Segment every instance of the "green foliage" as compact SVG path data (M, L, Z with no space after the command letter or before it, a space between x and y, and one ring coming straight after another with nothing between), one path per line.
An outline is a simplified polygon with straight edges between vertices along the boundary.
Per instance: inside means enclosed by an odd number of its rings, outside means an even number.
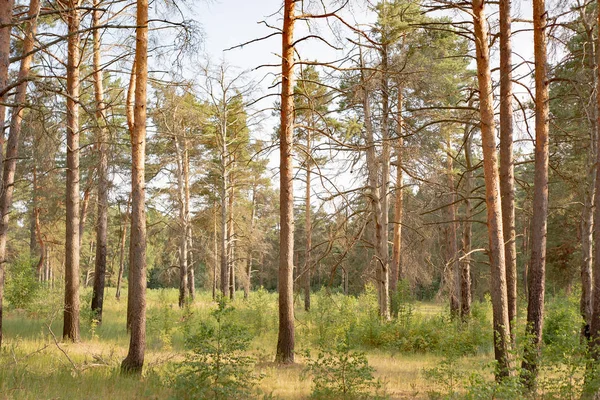
M173 336L177 328L176 323L177 323L176 318L179 313L174 311L174 303L167 300L167 292L163 289L159 289L159 303L158 307L148 312L147 325L150 336L156 338L158 347L164 350L171 350L172 348Z
M237 310L246 325L255 336L263 334L270 330L274 330L277 325L277 312L276 303L271 295L262 287L250 295L247 302L247 306L240 310Z
M26 256L21 256L8 265L5 292L4 297L12 308L26 309L33 304L40 293L40 285L35 275L34 269L35 261Z
M329 294L323 289L313 296L311 311L308 322L312 327L310 330L310 336L313 342L321 347L327 347L344 340L348 331L356 324L356 300L350 297L336 294Z
M425 378L432 384L428 392L429 397L432 399L451 399L458 398L458 392L464 383L465 374L458 365L459 358L456 353L452 352L449 356L443 359L439 366L429 369L423 371Z
M310 358L310 353L306 351L307 363L304 373L313 376L313 389L310 398L317 399L342 399L347 400L370 399L382 399L387 398L381 381L373 377L374 368L370 367L364 353L351 351L346 340L337 345L335 349L329 350L321 348L316 359Z
M186 357L185 361L176 366L174 378L174 387L178 399L245 399L257 395L256 384L261 377L256 375L253 371L254 360L244 354L248 349L251 337L247 330L241 326L232 322L230 317L233 310L224 299L220 299L218 307L211 314L214 320L201 323L196 332L187 338L186 342L191 351Z

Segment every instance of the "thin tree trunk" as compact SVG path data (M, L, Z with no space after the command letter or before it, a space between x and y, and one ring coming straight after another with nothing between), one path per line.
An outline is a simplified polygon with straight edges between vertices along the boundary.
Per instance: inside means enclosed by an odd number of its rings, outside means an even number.
M513 145L512 70L511 21L511 0L500 0L500 7L500 184L503 226L503 236L505 244L505 255L509 319L512 336L514 340L513 325L516 319L517 307L517 266L515 222L515 201Z
M97 148L99 153L97 206L96 227L96 251L94 275L94 282L91 306L94 316L98 323L102 323L102 315L106 275L108 222L108 194L109 190L108 171L108 134L106 124L106 116L104 98L104 92L101 67L100 30L96 28L93 32L93 67L94 87L96 107L96 117L98 128ZM92 13L92 23L95 28L100 25L100 19L99 0L94 0L94 9Z
M548 206L549 110L549 99L547 73L547 41L546 32L547 16L544 0L533 0L535 75L536 92L535 97L536 117L535 168L532 225L531 231L532 239L530 272L528 280L529 288L526 334L530 341L529 345L525 345L522 366L522 378L529 389L534 387L538 372L538 362L542 335L544 304L547 220Z
M403 123L402 111L403 101L402 86L398 84L397 126L397 138L395 142L396 164L396 183L394 192L395 196L393 224L393 236L392 259L392 263L390 267L390 292L396 293L398 281L403 278L403 274L401 262L402 233L403 207L403 191L402 187L403 183L402 159L403 137L402 127ZM392 304L392 308L397 312L397 305Z
M390 317L389 302L389 278L387 245L384 241L385 236L384 231L387 231L383 214L383 209L378 178L377 156L376 156L374 135L368 89L364 69L361 69L361 81L363 93L363 106L366 141L367 147L366 154L366 158L368 173L368 185L370 192L369 194L372 211L374 226L374 239L376 270L376 275L380 316L387 321ZM361 66L363 65L362 54L361 55Z
M189 168L189 154L187 138L184 135L183 144L183 167L185 191L185 203L184 201L186 226L187 228L186 232L188 244L187 246L188 256L187 264L188 264L187 270L188 278L187 280L188 284L188 292L191 300L195 300L195 275L193 257L193 243L192 228L190 210L190 191Z
M305 209L305 231L306 237L304 279L304 310L309 312L311 304L310 292L311 288L311 269L312 229L311 205L310 203L311 197L311 143L311 129L307 129L306 146L306 157L305 161L306 173ZM312 113L311 116L311 125L315 125L312 122Z
M81 210L79 214L80 216L78 228L79 247L81 247L83 239L84 231L88 213L89 207L92 188L92 181L93 179L91 175L88 178L88 183L85 187L83 198L81 202Z
M600 283L600 133L596 138L597 142L596 147L596 161L595 169L596 174L595 183L594 210L593 230L594 234L593 253L592 318L591 320L590 333L591 340L590 344L592 356L598 361L600 358ZM596 62L596 94L600 89L600 52L598 52ZM600 128L600 95L596 95L596 105L597 109L596 114L597 119L596 124ZM598 7L597 13L597 22L600 23L600 7ZM600 36L597 40L596 47L600 49Z
M252 254L253 254L251 242L248 242L251 244L248 246L247 255L246 278L246 282L244 294L245 299L249 298L249 296L251 289L252 266L253 260ZM256 186L254 185L252 189L251 209L250 228L250 238L254 237L254 230L256 207Z
M503 234L498 165L495 136L493 102L492 95L487 24L483 0L473 0L473 13L476 49L478 78L480 96L480 113L485 185L486 193L487 221L489 240L489 251L491 271L491 280L490 284L493 314L494 342L495 358L498 364L497 379L511 374L511 357L509 351L511 347L511 341L509 329L508 305Z
M10 44L12 27L13 22L12 20L14 4L14 0L3 0L0 9L0 90L4 91L9 83L10 54L11 48ZM6 93L0 97L0 162L3 163L5 130L6 108L5 104L7 97ZM3 272L0 267L0 345L1 343L1 305L3 278Z
M136 53L135 51L136 75L135 106L134 113L134 128L131 133L132 155L132 206L130 248L129 281L129 295L131 321L130 340L128 355L121 364L121 369L123 373L141 374L144 361L146 332L145 328L146 324L146 220L144 207L145 203L145 184L144 173L145 161L147 82L148 74L147 56L148 44L148 0L137 0Z
M177 177L180 229L179 262L180 275L179 294L179 301L178 303L180 308L184 308L188 295L188 284L187 280L188 276L188 247L187 249L188 241L187 235L188 230L186 210L185 183L183 165L185 162L177 137L173 137L173 140L176 152L177 166Z
M586 169L587 173L584 182L583 205L580 224L581 230L581 241L582 253L581 276L582 288L580 302L580 312L584 322L581 333L583 339L589 332L592 317L593 249L594 203L596 176L595 166L598 136L598 121L599 111L597 105L597 91L592 89L591 95L593 99L590 122L591 128L589 138L590 142L586 163ZM595 72L597 61L597 53L594 28L588 21L586 13L588 7L580 7L579 12L580 19L583 23L590 46L590 54L588 58L588 67ZM593 77L594 89L598 86L598 74L594 72Z
M448 210L448 220L449 218L448 235L447 260L451 265L452 281L450 299L450 310L452 318L458 317L460 314L461 306L460 302L461 298L461 266L459 261L459 257L456 220L456 191L454 186L453 165L453 160L451 152L452 146L448 136L447 145L447 169L448 189L450 192L450 196Z
M293 201L293 141L294 119L293 83L294 75L294 38L295 8L296 2L292 0L284 0L284 12L282 36L282 76L281 99L280 146L280 241L278 283L279 299L279 325L276 358L276 362L286 364L294 363L295 332L294 321L293 293L294 265L293 266L294 232Z
M79 160L79 96L80 86L79 77L80 47L79 29L80 23L79 0L70 0L68 4L69 10L66 16L67 20L69 36L68 41L67 82L67 169L66 192L66 228L65 251L65 284L63 338L75 341L79 341L79 314L80 306L79 297L80 237L79 233L80 212L79 205L80 201L79 184L80 177Z
M229 205L228 197L229 195L229 177L228 173L229 157L227 154L227 114L222 117L221 126L222 143L221 156L221 173L222 177L221 188L221 238L220 249L221 253L220 257L221 261L221 291L223 298L229 294L230 271L229 260L229 244L228 240L229 236L228 229Z
M384 295L380 297L382 316L386 319L390 319L390 299L389 244L388 246L389 238L389 197L388 193L390 178L391 148L389 138L389 96L388 73L388 45L384 43L381 50L382 60L381 88L382 94L382 109L381 132L382 136L381 173L381 189L380 193L381 209L381 244L382 249L381 256L381 292Z
M216 299L217 283L217 277L219 254L218 256L217 223L217 206L216 201L213 206L214 210L214 216L213 239L213 249L214 253L213 268L213 272L212 299L214 300Z
M119 267L117 283L116 294L116 299L120 300L122 280L124 269L125 249L127 229L127 224L128 220L130 203L130 199L128 199L126 209L126 214L121 216L121 236L120 240L119 263Z
M461 319L464 321L470 317L471 313L472 294L471 289L471 262L472 222L471 224L472 214L470 197L472 194L472 181L473 179L471 145L472 147L471 131L469 125L465 125L464 141L464 147L466 171L464 176L465 208L465 219L463 225L463 252L461 264L460 289L461 291ZM469 101L469 107L472 107L472 101Z
M229 278L229 296L232 301L235 297L236 284L235 271L235 257L234 224L234 190L233 186L234 184L233 179L230 179L230 183L231 187L228 199L228 208L229 212L227 225L227 229L228 241L227 239L228 246L227 250L228 254Z

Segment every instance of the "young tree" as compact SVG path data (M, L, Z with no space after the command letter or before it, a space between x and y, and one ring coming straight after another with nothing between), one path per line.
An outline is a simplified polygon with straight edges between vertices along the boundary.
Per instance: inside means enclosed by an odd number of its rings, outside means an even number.
M130 320L130 341L128 354L121 364L122 373L141 374L144 361L146 338L146 230L145 201L145 157L147 101L148 57L148 0L137 0L135 67L135 99L133 127L131 134L132 156L132 198L129 276L128 316Z

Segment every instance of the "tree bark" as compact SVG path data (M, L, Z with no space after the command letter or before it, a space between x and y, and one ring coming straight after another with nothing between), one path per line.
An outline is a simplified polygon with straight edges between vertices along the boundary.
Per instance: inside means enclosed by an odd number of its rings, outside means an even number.
M591 342L590 340L591 353L595 360L600 360L600 262L600 133L596 138L596 160L595 171L596 175L595 182L594 210L593 231L594 232L593 239L593 265L592 316L590 330ZM597 52L596 67L596 94L600 88L600 52ZM596 114L596 124L600 129L600 95L596 95L596 105L597 109ZM597 13L597 22L600 23L600 7L598 7ZM596 44L597 49L600 44L600 36Z
M106 274L107 252L108 220L108 194L109 190L108 171L108 133L106 125L106 117L101 66L100 31L96 28L93 32L93 65L94 89L96 108L96 118L98 126L97 148L99 154L98 177L97 211L96 222L96 251L94 275L94 282L91 306L92 311L96 320L101 324ZM94 0L94 8L92 12L92 25L97 28L100 24L100 0Z
M121 364L122 373L141 374L144 361L146 334L145 328L146 324L146 237L145 198L145 180L144 175L145 163L147 83L148 73L147 57L148 43L148 0L137 0L136 50L135 54L136 74L135 104L134 113L134 128L131 133L132 155L132 205L130 247L129 284L129 295L131 323L129 351L127 356Z
M173 140L176 152L177 166L177 180L178 192L179 214L180 235L179 256L180 279L179 292L179 301L178 303L180 308L184 308L188 295L188 284L187 280L188 276L188 240L187 236L188 230L186 207L185 185L184 170L183 164L185 163L180 147L178 138L174 136Z
M515 200L514 177L513 142L512 71L511 20L511 0L500 0L500 7L500 184L503 226L503 234L505 246L506 276L507 283L508 309L511 334L514 340L513 325L516 319L517 307L517 261L515 223Z
M215 300L216 298L217 286L218 275L217 275L219 260L218 250L217 229L217 206L216 201L213 206L214 210L213 248L214 253L213 268L212 296L212 299Z
M244 298L248 300L251 289L251 284L253 257L252 242L249 242L249 246L247 252L246 279L246 283L244 291ZM254 229L256 213L256 183L253 184L252 191L251 205L250 228L250 238L254 237Z
M498 165L498 159L496 151L495 129L489 58L488 32L484 9L484 2L480 0L473 0L473 13L476 49L478 80L480 96L480 125L482 141L487 213L487 222L489 241L489 251L491 271L491 280L490 285L493 314L494 342L495 358L498 364L497 380L511 374L511 357L509 351L511 347L511 341L509 329L507 290L503 234Z
M234 211L233 207L234 203L234 184L233 179L230 179L230 185L231 187L228 199L228 209L229 213L227 223L228 246L227 250L228 254L227 259L228 259L229 277L229 296L232 301L235 297L236 284L235 269L235 258L234 225Z
M312 157L311 152L311 133L311 129L306 129L306 157L305 161L306 175L305 208L305 232L306 238L304 276L304 310L309 312L311 304L310 292L311 288L311 267L312 261L311 257L312 241L312 227L311 206L310 202L311 198L311 161ZM311 112L311 125L315 125L312 122L312 109ZM311 126L312 129L315 126Z
M280 241L278 282L279 300L279 325L276 358L277 363L289 364L294 362L295 332L294 322L293 281L294 267L293 263L294 235L293 196L293 141L294 119L293 83L294 73L294 46L295 0L284 0L284 12L282 36L282 76L281 99L280 146Z
M389 72L388 65L388 43L383 43L381 50L382 63L381 86L382 109L381 130L382 143L381 166L381 189L380 193L381 209L381 244L380 264L381 270L380 283L382 296L380 296L381 303L380 308L381 314L384 319L390 319L390 281L389 239L389 197L388 192L390 181L391 150L389 132L389 91L388 76Z
M223 297L228 296L229 292L230 275L229 244L228 222L229 214L229 203L228 199L229 193L229 176L228 172L229 160L227 145L227 121L226 102L224 97L223 102L224 110L221 123L221 180L222 178L221 187L221 238L220 249L221 253L220 257L221 263L221 292ZM225 93L222 95L225 97Z
M129 214L130 201L128 198L125 215L121 215L121 236L120 240L119 261L119 268L117 281L116 294L116 299L120 300L122 282L122 278L124 270L125 247L126 241L127 229L127 225Z
M470 125L465 125L464 137L463 141L464 145L465 161L466 170L464 175L465 209L465 219L463 225L463 240L462 244L463 252L461 263L460 290L461 302L461 319L464 321L470 317L471 313L472 294L471 289L471 255L470 255L472 243L472 214L470 197L472 193L473 178L472 153L472 143ZM469 101L469 107L472 107L472 101Z
M548 201L549 115L549 99L547 73L547 41L546 32L547 16L544 0L533 0L533 9L535 61L535 78L536 92L535 97L536 117L535 122L536 130L533 211L531 233L532 238L530 271L528 279L529 289L526 332L531 344L525 346L522 365L522 379L529 388L533 388L538 374L538 364L543 324L545 280L546 244Z
M393 225L393 236L392 259L392 263L390 267L390 290L393 294L397 289L398 280L403 279L403 274L401 262L402 233L403 207L403 191L402 187L403 183L402 159L403 137L402 127L403 123L402 111L403 103L402 85L398 84L397 127L397 138L395 142L396 164L396 177L394 210ZM393 310L397 307L392 305Z
M3 90L9 85L10 49L10 43L12 27L12 20L14 4L14 0L3 0L0 7L0 90ZM6 110L5 101L6 103L7 93L0 97L0 162L3 162L4 146ZM0 293L0 331L1 329L1 291ZM2 285L3 273L0 268L0 285Z
M382 318L386 320L390 319L389 294L389 269L387 249L387 242L384 242L385 234L387 230L386 220L383 215L382 195L380 191L378 175L378 162L375 147L374 131L373 127L368 85L365 75L365 70L361 68L361 83L364 120L366 139L366 157L368 176L369 200L371 204L374 227L374 239L376 271L376 280L378 292L379 313ZM364 65L361 52L361 67Z
M79 230L80 214L79 204L80 200L79 187L80 181L79 158L79 96L80 84L79 80L80 46L79 28L80 22L79 0L70 0L67 4L69 8L66 18L69 32L68 45L67 76L67 167L66 194L66 227L65 250L65 284L63 338L73 341L79 341L79 313L80 309L79 294L80 234Z
M195 300L195 275L193 257L193 243L192 228L190 210L190 196L189 163L189 152L187 139L184 133L183 146L183 167L185 191L185 215L187 231L186 232L188 244L187 246L188 256L187 262L188 266L187 270L188 278L187 280L188 284L188 292L191 300Z
M459 317L461 308L461 265L459 261L458 239L457 234L456 211L456 190L454 186L453 165L453 158L451 152L451 142L448 136L447 147L447 168L448 190L450 191L448 211L448 220L449 218L448 233L447 260L451 265L452 281L450 299L450 310L452 318Z

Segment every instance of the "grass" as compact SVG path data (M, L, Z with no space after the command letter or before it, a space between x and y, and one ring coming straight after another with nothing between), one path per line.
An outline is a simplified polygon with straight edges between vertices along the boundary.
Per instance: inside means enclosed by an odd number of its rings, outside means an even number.
M144 375L141 380L121 377L119 373L120 362L126 356L129 338L125 328L126 303L127 293L123 293L121 302L115 299L113 288L108 288L105 297L103 323L97 327L92 321L88 309L89 289L82 292L81 343L54 343L53 335L60 339L62 330L61 299L60 293L46 292L31 309L36 312L8 308L4 322L4 343L0 355L0 399L164 399L174 396L164 379L173 364L183 359L185 331L193 328L198 321L209 318L210 311L215 307L209 293L199 292L196 300L186 312L177 307L177 290L148 290L147 331L147 349ZM282 399L301 399L309 397L311 384L302 374L305 362L299 354L296 365L282 367L273 363L277 334L276 294L255 291L247 303L239 296L234 303L236 318L255 334L250 353L257 361L257 369L266 376L259 384L263 392ZM375 375L385 383L389 395L395 399L426 399L430 383L423 378L422 369L435 367L442 360L442 355L430 354L401 353L391 348L367 348L360 349L366 351L369 362L375 369ZM319 335L333 335L340 316L336 314L328 315L326 307L306 314L298 303L297 322L297 349L315 349ZM438 304L416 303L414 309L415 318L425 318L441 314L444 308ZM462 359L461 363L468 371L490 361L490 355L486 353ZM331 324L320 330L317 324ZM348 304L355 308L360 299ZM337 340L335 336L326 336L326 340ZM319 301L317 293L315 304Z

